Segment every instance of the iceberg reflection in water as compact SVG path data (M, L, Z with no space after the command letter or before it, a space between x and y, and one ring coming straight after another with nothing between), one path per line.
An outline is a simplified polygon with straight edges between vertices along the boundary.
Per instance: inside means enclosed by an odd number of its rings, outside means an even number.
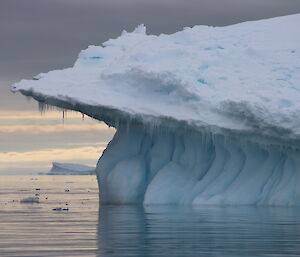
M222 207L204 206L195 208L184 206L176 206L108 205L99 206L96 176L52 176L37 176L33 179L29 176L0 176L0 257L24 256L37 257L57 256L61 257L71 256L122 257L126 256L153 257L191 256L204 257L216 256L220 257L253 256L300 256L300 208L294 207L285 208L279 207L248 207L244 206L228 207ZM39 197L39 203L20 203L21 199L34 196L38 191ZM68 211L54 211L53 208L68 208Z
M146 208L134 206L102 206L99 213L98 234L98 256L158 256L163 257L168 256L228 256L232 257L237 256L300 256L300 222L299 217L300 209L292 208L283 208L227 207L206 207L195 209L184 207L152 207Z

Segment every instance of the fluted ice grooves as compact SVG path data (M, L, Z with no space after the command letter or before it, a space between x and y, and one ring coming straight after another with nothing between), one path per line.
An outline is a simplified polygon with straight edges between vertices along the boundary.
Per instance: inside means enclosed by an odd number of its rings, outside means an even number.
M116 128L117 133L98 163L97 170L100 186L100 198L102 202L120 204L133 203L156 204L210 204L299 205L300 121L299 117L300 109L300 35L299 31L300 13L271 19L249 22L223 27L196 26L170 35L148 35L144 26L140 25L131 33L123 32L120 37L106 41L100 46L91 46L81 52L73 67L37 75L33 80L23 80L13 85L11 90L33 97L41 103L78 111Z
M299 177L300 169L300 156L298 150L284 149L277 146L259 144L230 138L225 136L176 130L170 131L159 129L149 131L142 126L119 124L116 134L97 164L97 173L99 177L100 191L100 198L102 203L117 204L134 204L138 203L151 204L189 204L198 205L202 204L233 205L241 204L252 205L300 205L300 197Z

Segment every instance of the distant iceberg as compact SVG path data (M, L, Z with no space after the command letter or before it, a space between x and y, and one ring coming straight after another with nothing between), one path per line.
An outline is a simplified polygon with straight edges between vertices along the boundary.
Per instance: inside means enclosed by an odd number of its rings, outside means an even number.
M35 196L36 197L27 197L20 200L20 203L39 203L39 197Z
M102 203L128 204L134 203L153 204L208 204L229 205L233 204L266 205L300 205L300 35L299 30L300 14L221 27L197 26L169 35L147 35L145 27L141 24L131 33L124 31L120 37L107 41L101 46L91 46L81 52L73 67L38 75L32 80L24 80L12 86L12 91L18 91L39 101L41 109L52 105L81 112L116 128L116 134L99 160L96 170L100 187L100 198Z
M95 168L88 166L80 164L64 163L53 162L51 170L47 173L45 174L50 175L90 175L95 174Z

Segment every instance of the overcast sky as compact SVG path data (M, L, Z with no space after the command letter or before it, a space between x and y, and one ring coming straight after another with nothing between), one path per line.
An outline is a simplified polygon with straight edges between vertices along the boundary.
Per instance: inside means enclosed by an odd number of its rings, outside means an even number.
M9 85L23 78L31 78L41 72L72 66L80 50L85 48L89 45L98 45L110 38L117 37L124 29L130 31L139 24L144 23L147 28L147 33L157 34L174 32L187 26L200 25L222 26L249 20L253 20L296 13L300 13L300 0L0 0L0 159L0 163L9 163L12 159L8 159L9 153L22 153L25 157L47 149L70 149L70 143L87 144L108 141L114 132L92 127L88 128L87 123L81 122L80 117L74 118L70 121L73 125L65 130L56 126L61 120L59 114L50 118L32 118L38 106L34 101L28 102L24 97L10 93ZM21 119L16 115L16 111L24 117L30 117L33 119ZM27 127L29 123L34 121L35 127ZM39 138L39 143L32 144L32 140ZM89 133L88 139L82 134ZM88 121L93 125L99 124ZM15 168L11 165L10 170Z

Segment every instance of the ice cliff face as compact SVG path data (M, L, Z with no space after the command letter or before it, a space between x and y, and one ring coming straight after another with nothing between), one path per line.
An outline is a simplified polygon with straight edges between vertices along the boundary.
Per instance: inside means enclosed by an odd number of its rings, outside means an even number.
M237 139L233 139L222 135L214 135L210 133L196 133L195 131L163 130L148 131L144 128L136 125L128 129L124 124L120 125L114 138L108 146L104 154L99 161L97 171L100 177L101 201L108 203L122 204L127 203L161 204L246 204L291 205L300 204L300 157L299 152L270 145L266 146L250 142L244 143Z
M196 26L171 35L146 35L144 26L140 26L132 33L123 32L119 38L105 42L102 46L92 46L81 52L73 68L41 74L33 80L24 80L13 86L11 90L35 97L39 102L79 111L115 127L118 131L99 161L96 169L99 179L101 201L105 203L186 204L258 204L299 205L300 156L299 152L300 144L300 34L298 30L300 23L300 14L216 28L204 26Z

